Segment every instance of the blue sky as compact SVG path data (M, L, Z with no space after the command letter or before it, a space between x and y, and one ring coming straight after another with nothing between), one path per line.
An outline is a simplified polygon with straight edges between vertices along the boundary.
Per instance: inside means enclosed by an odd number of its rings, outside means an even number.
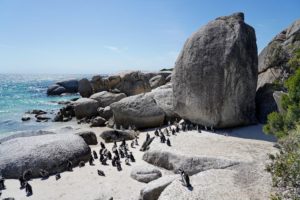
M219 16L228 15L234 12L240 11L244 12L246 22L255 28L256 32L258 48L259 51L279 32L300 17L300 0L290 0L279 1L271 0L193 0L77 0L0 0L0 73L66 73L70 74L79 73L112 73L122 70L138 69L143 70L156 70L166 67L172 67L187 37L209 21Z

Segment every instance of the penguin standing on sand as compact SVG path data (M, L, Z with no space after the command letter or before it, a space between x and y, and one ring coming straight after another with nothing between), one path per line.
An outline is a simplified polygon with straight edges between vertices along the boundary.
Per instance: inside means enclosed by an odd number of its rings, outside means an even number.
M95 160L99 158L98 157L96 151L93 151L93 155Z
M186 172L185 174L185 171L181 169L179 169L179 171L181 175L183 184L185 185L183 186L190 187L191 187L189 176Z
M32 190L32 187L27 181L25 187L26 194L27 196L31 196L33 194Z

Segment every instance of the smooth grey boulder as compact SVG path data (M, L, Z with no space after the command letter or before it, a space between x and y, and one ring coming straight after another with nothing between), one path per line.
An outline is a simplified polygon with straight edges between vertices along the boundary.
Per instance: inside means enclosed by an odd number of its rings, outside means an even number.
M67 92L67 90L63 87L59 85L55 84L54 84L50 86L49 86L47 90L47 95L60 95Z
M147 183L151 182L152 181L161 177L162 175L161 171L158 169L154 167L150 166L140 165L142 166L135 166L132 170L130 176L134 179L140 182Z
M98 127L105 126L106 119L103 118L99 116L96 117L90 120L92 121L90 121L91 125L89 126L94 127Z
M107 91L109 88L109 81L101 76L99 75L95 76L93 76L91 81L90 82L93 89L93 92L96 93L103 91Z
M167 151L157 150L153 150L149 149L143 156L143 160L155 166L164 168L168 170L172 170L173 172L177 173L179 169L183 169L185 172L191 176L197 173L211 169L221 169L233 166L239 164L239 162L230 160L210 157L192 156L188 156L174 153Z
M81 79L79 82L78 90L81 96L84 97L90 97L93 93L93 89L88 79L84 78L85 79Z
M86 117L92 117L97 115L97 111L99 103L95 100L87 98L81 98L71 104L73 105L76 118L79 119Z
M174 106L175 112L183 118L195 123L218 128L232 127L256 123L255 112L255 96L257 80L257 53L256 38L254 29L245 23L243 13L236 13L229 16L220 17L210 22L201 28L190 37L186 42L177 60L172 76L173 89L174 95Z
M124 98L121 100L110 105L112 109L114 117L115 123L124 127L133 126L133 125L137 128L144 128L157 127L162 125L164 121L165 114L163 110L158 106L153 98L150 98L144 94L139 94L141 95L137 95Z
M98 113L99 116L107 120L109 120L112 116L113 118L113 113L111 107L109 106L104 107L106 108L100 107L97 109Z
M123 93L112 93L107 91L104 91L100 92L93 94L90 98L98 101L100 107L105 107L126 97L127 96Z
M263 49L259 55L258 60L258 74L259 72L258 80L257 89L261 88L266 84L271 84L275 82L273 81L278 81L282 82L288 78L292 74L293 70L289 69L288 62L293 55L296 49L300 48L300 19L298 19L287 28L282 31L274 37L270 43Z
M173 91L172 86L171 84L167 84L165 85L164 85L152 90L151 92L145 94L146 97L149 97L154 99L157 105L158 106L164 111L166 120L167 121L171 120L171 121L179 117L174 111L173 100Z
M151 87L150 86L149 81L146 76L142 72L138 71L135 71L126 73L120 75L121 79L121 83L120 81L115 87L121 91L121 92L127 94L125 95L130 96L148 92L151 91Z
M33 178L41 176L39 174L40 169L45 169L51 174L58 172L64 171L68 160L71 160L75 167L80 161L88 161L90 154L90 149L81 137L73 134L48 134L36 136L13 138L0 144L0 173L5 178L18 178L27 169L31 169L32 171Z
M265 84L265 85L257 90L256 95L255 102L256 100L256 105L257 113L256 113L258 121L263 124L267 122L267 117L271 112L275 112L278 111L278 107L273 96L274 91L275 93L276 88L274 85L270 84Z
M125 140L131 140L135 139L135 133L131 131L126 131L110 129L111 130L106 130L101 133L100 136L101 138L105 140L106 143L110 143L115 141L117 142Z
M165 84L166 82L165 77L161 75L158 75L153 77L149 80L150 86L153 90L154 89L160 86Z
M58 82L56 84L61 86L65 88L67 93L77 93L78 91L78 80L74 79L69 79L71 80L66 80Z
M89 145L97 145L98 143L97 138L94 132L90 131L81 131L83 132L79 132L75 134L78 135L83 138L85 142Z
M157 200L164 189L174 181L181 178L180 175L167 175L152 181L145 186L140 192L140 199L143 200Z

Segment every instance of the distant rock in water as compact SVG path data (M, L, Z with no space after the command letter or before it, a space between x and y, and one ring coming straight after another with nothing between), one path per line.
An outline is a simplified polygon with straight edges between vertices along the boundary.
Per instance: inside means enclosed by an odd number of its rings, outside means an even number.
M198 124L213 126L217 128L223 128L251 124L256 122L255 111L255 96L257 80L257 53L256 38L254 29L245 23L243 13L236 13L229 16L220 17L208 23L191 36L186 42L176 62L172 78L174 97L174 104L175 112L183 118Z
M15 138L4 142L0 145L0 174L6 178L18 178L24 171L28 169L32 170L33 178L40 176L39 172L42 168L52 174L66 170L67 162L70 159L75 167L81 161L87 161L90 157L90 148L81 137L73 134L47 134L45 135Z
M52 85L48 87L47 91L47 95L60 95L64 93L77 93L78 91L78 80L72 79L71 80L67 80L58 82L57 83Z

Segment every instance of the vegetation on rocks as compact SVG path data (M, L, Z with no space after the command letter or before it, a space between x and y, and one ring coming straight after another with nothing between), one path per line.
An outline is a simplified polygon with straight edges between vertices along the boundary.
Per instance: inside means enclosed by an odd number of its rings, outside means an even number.
M294 57L289 62L290 67L296 70L294 74L285 81L284 85L289 93L282 96L281 105L283 109L282 113L274 112L268 115L268 123L264 126L264 130L266 133L273 134L279 139L278 144L279 152L275 155L270 155L271 163L267 166L267 170L272 174L273 184L275 191L271 198L275 200L287 199L298 200L300 199L300 50L297 50Z

